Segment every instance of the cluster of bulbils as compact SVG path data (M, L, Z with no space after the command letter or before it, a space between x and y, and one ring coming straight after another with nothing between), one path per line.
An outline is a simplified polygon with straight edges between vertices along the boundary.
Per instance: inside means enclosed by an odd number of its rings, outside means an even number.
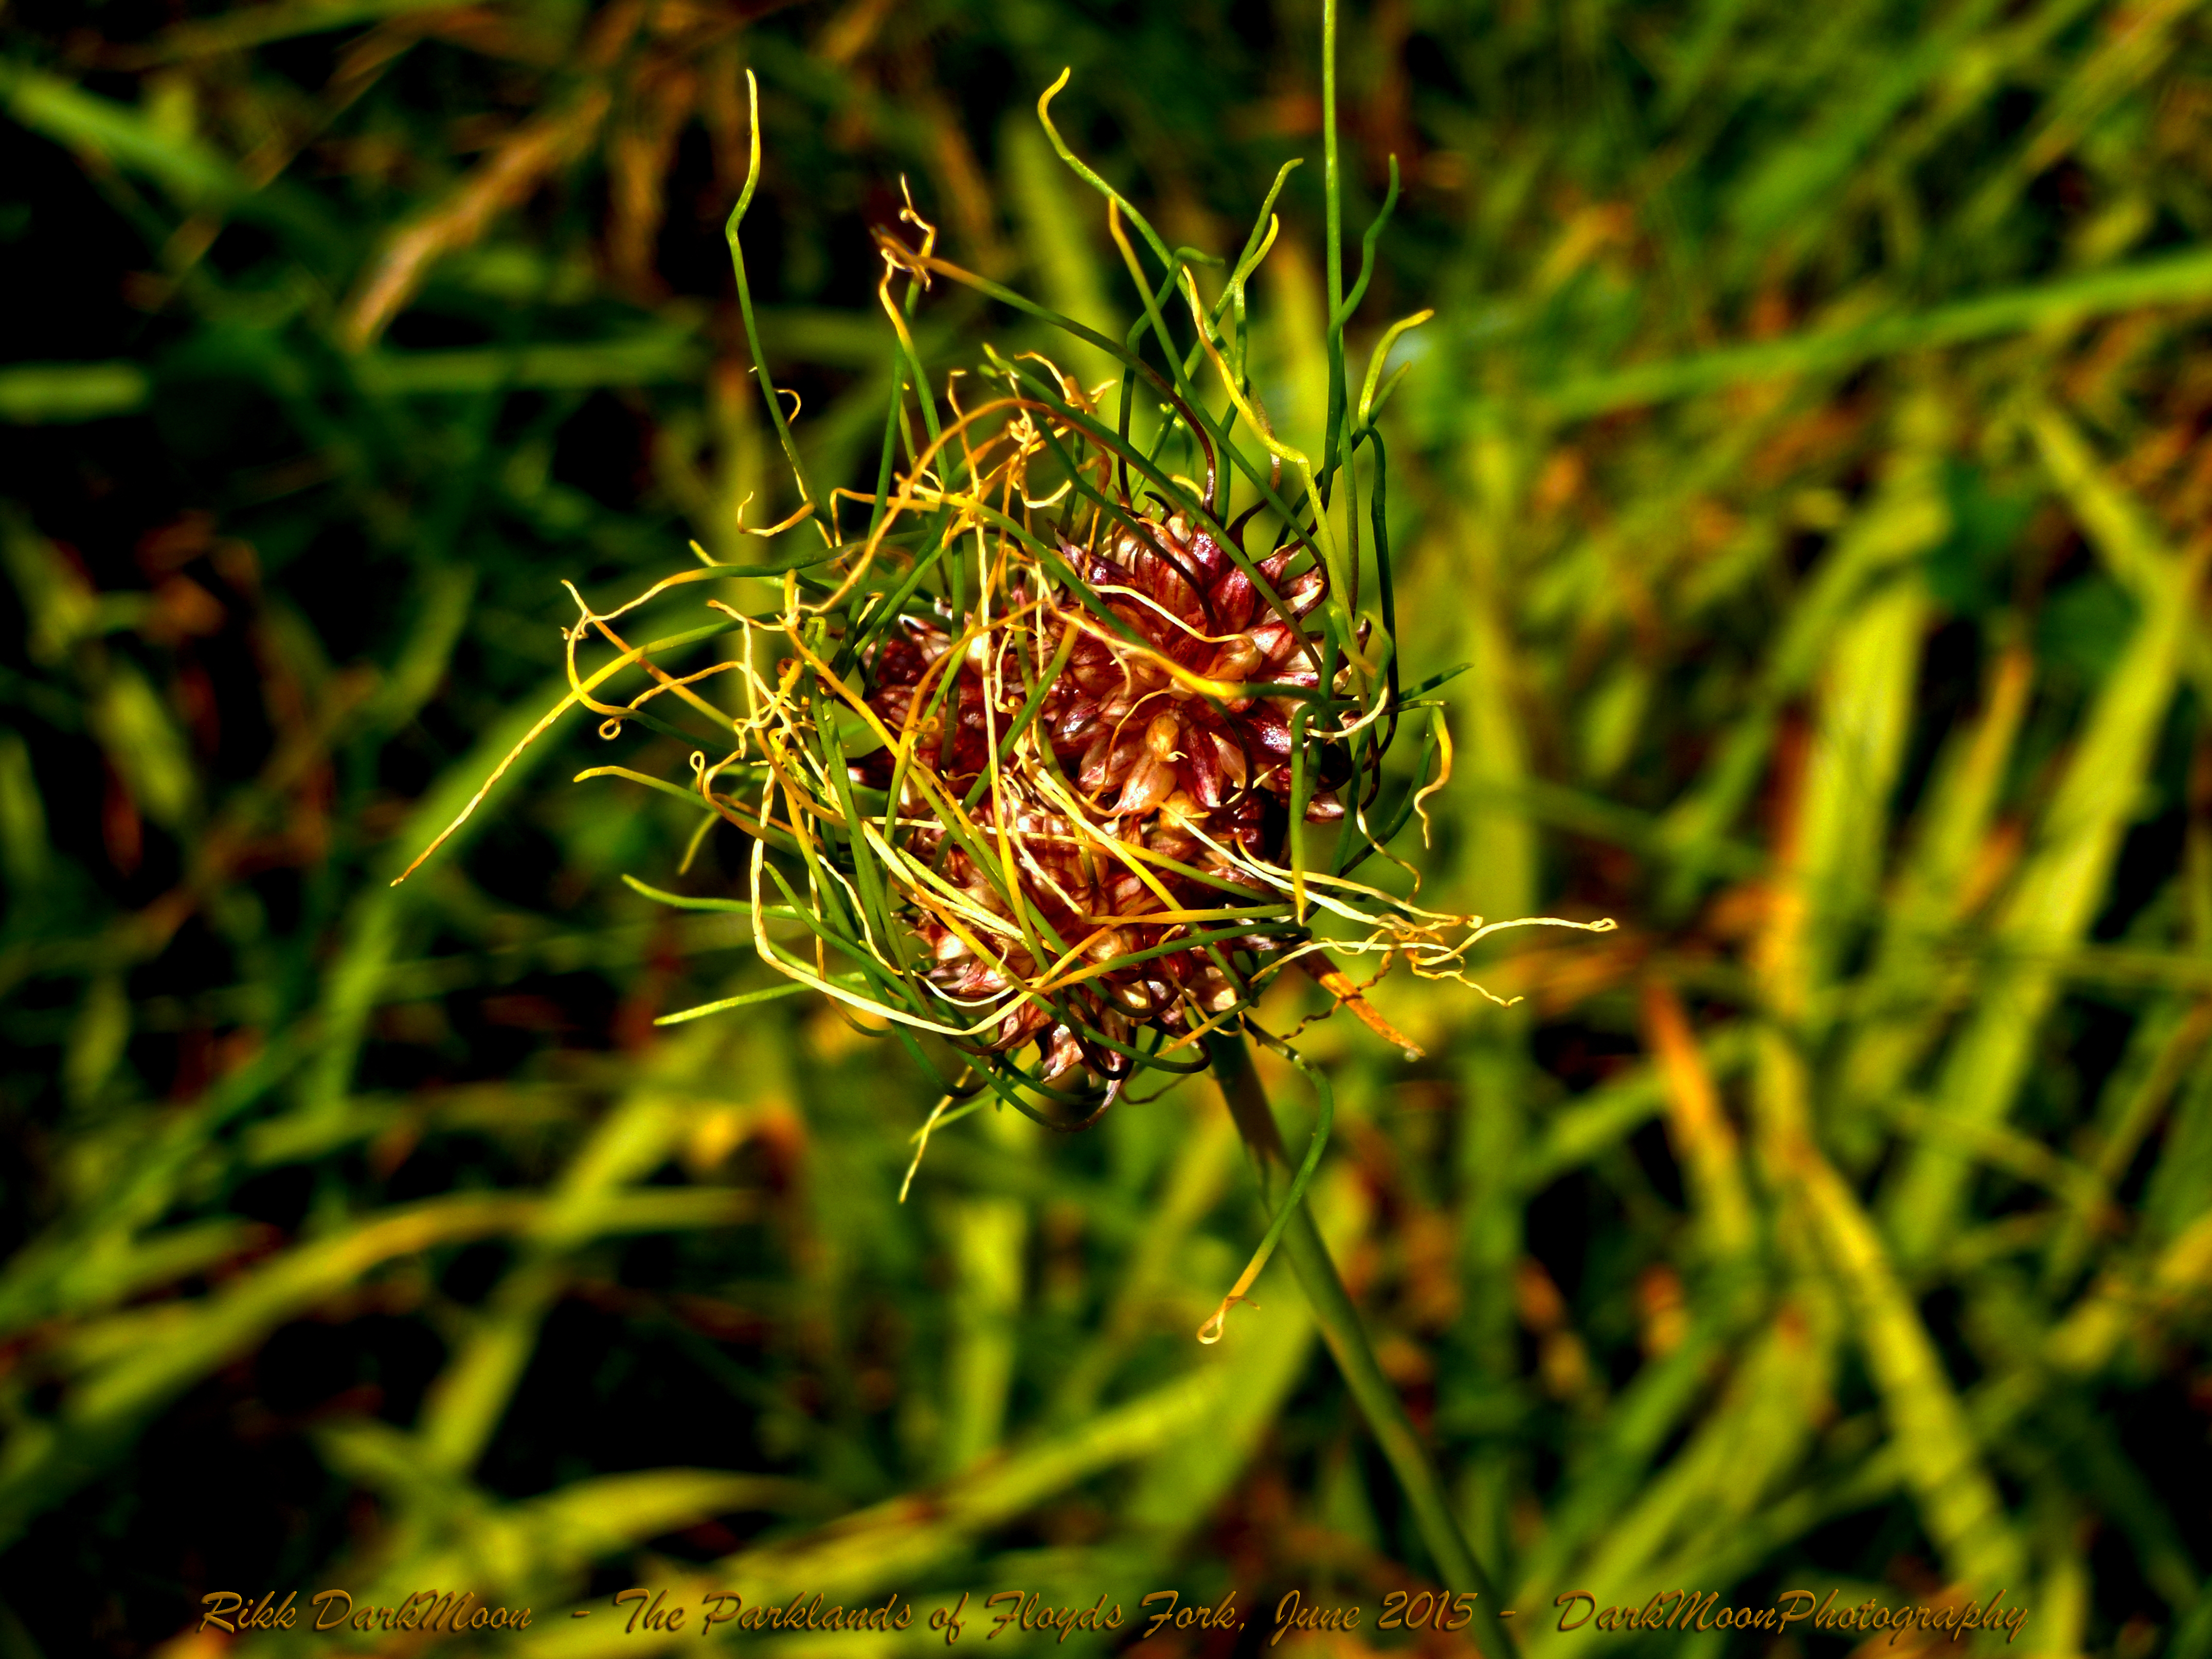
M1243 993L1224 966L1238 949L1263 957L1286 942L1278 934L1145 954L1194 931L1194 923L1158 919L1262 898L1235 869L1237 856L1279 865L1289 823L1296 699L1272 690L1231 696L1237 687L1316 688L1324 659L1319 637L1303 625L1327 594L1319 562L1289 577L1294 548L1277 551L1255 567L1276 597L1271 602L1209 531L1181 515L1133 517L1113 527L1103 552L1060 539L1066 565L1134 640L1102 625L1072 594L1014 588L1004 596L1009 617L1039 601L1059 623L1079 626L1018 753L1003 756L994 786L981 791L973 820L995 851L1002 831L1016 844L1023 896L1033 920L1089 960L1076 971L1039 961L1007 898L957 840L927 819L910 820L908 851L1008 926L986 939L921 908L913 924L932 961L932 982L969 1006L988 1004L1051 970L1065 1018L1024 996L1007 1006L988 1046L999 1052L1035 1042L1046 1082L1087 1066L1110 1098L1134 1068L1127 1051L1145 1027L1183 1035L1232 1006ZM909 733L908 767L927 766L956 798L964 798L986 771L1040 677L1051 674L1060 629L1007 623L989 630L909 617L873 650L868 701L887 728ZM1329 768L1340 750L1310 744L1310 821L1340 817ZM890 750L878 750L854 768L857 777L887 788L897 768ZM1239 895L1175 869L1199 870L1245 890Z

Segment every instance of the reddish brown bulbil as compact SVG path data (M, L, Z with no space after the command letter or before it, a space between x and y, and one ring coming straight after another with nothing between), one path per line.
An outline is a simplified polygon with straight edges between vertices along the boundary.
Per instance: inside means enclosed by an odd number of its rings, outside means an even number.
M900 814L905 848L1003 925L988 932L951 907L920 909L914 927L933 958L928 976L947 996L981 1012L1021 984L1040 990L1006 1005L991 1046L1005 1051L1035 1039L1048 1081L1085 1064L1116 1092L1144 1025L1181 1033L1239 1000L1231 952L1279 947L1273 936L1234 939L1099 968L1210 926L1173 917L1256 896L1216 848L1279 863L1288 823L1294 698L1208 694L1171 674L1167 662L1218 687L1318 684L1321 641L1301 625L1327 591L1318 564L1285 580L1288 550L1257 566L1283 604L1275 611L1210 533L1176 516L1135 521L1153 544L1115 526L1105 554L1060 541L1066 564L1146 647L1118 638L1069 592L1051 592L1039 617L1019 586L1007 593L1007 618L971 637L957 665L955 690L930 714L954 637L938 622L910 618L872 654L869 703L895 735L914 726ZM1004 753L996 785L984 784L969 815L997 865L1011 851L1029 911L1028 925L963 845L947 845L938 808L914 774L926 768L955 801L969 795L1073 622L1081 629L1027 733ZM894 756L880 750L854 769L866 783L889 787ZM1317 790L1309 818L1341 817L1334 793Z

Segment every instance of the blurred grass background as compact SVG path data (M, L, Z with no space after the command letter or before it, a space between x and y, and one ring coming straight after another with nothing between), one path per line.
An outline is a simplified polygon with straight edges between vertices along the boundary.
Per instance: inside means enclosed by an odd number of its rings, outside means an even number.
M581 724L532 749L459 848L398 890L386 885L556 692L563 576L605 602L790 505L738 334L720 226L744 173L744 70L760 76L768 175L746 230L766 341L815 477L866 484L890 372L867 228L894 218L902 175L952 258L1102 325L1134 316L1095 203L1057 167L1030 111L1065 64L1062 124L1175 240L1231 246L1279 162L1301 154L1255 321L1269 406L1311 427L1322 411L1317 3L279 0L242 7L15 2L0 11L0 1655L185 1653L202 1594L340 1586L385 1603L434 1583L541 1612L501 1652L641 1652L679 1644L544 1613L636 1583L932 1604L1019 1586L1050 1600L1362 1601L1370 1620L1429 1566L1280 1267L1212 1350L1190 1340L1260 1230L1252 1177L1208 1083L1062 1139L989 1112L939 1134L903 1207L896 1191L929 1097L901 1056L804 999L657 1033L654 1015L763 980L732 917L658 911L618 880L671 881L692 821L676 802L566 776L599 757ZM1344 1019L1308 1032L1343 1102L1321 1210L1367 1319L1536 1656L1582 1644L1841 1653L1840 1638L1559 1636L1551 1598L1842 1587L1841 1605L2008 1591L2035 1654L2211 1654L2212 644L2199 597L2212 534L2212 37L2186 1L1379 0L1344 23L1352 223L1365 223L1395 152L1407 183L1364 321L1437 306L1387 426L1411 659L1449 665L1458 754L1425 890L1456 908L1620 917L1618 934L1502 951L1486 976L1515 1009L1398 978L1373 996L1431 1056L1413 1066ZM916 331L936 373L1037 337L941 292ZM743 1638L793 1654L933 1645L922 1623L902 1637ZM1257 1652L1257 1631L1156 1638L1158 1652ZM690 890L713 892L744 850L718 830Z

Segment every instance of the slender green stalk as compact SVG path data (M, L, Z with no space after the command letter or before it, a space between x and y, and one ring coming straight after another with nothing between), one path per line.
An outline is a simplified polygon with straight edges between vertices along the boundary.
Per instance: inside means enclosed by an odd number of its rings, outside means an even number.
M1329 383L1320 485L1316 490L1319 516L1325 520L1327 496L1321 493L1333 478L1340 456L1346 401L1344 327L1346 324L1342 261L1342 197L1337 122L1337 0L1323 0L1322 66L1326 228L1327 331L1329 363Z
M1382 1373L1346 1290L1307 1206L1301 1200L1283 1231L1280 1248L1291 1264L1323 1338L1359 1408L1389 1461L1443 1584L1453 1593L1475 1592L1474 1621L1468 1630L1488 1659L1512 1659L1516 1650L1499 1610L1492 1580L1477 1562L1453 1515L1443 1482L1394 1386ZM1228 1032L1207 1037L1206 1045L1229 1110L1257 1165L1271 1205L1287 1185L1292 1166L1243 1037Z
M1341 246L1341 204L1336 111L1336 0L1323 0L1322 99L1327 252L1327 274L1330 320L1334 324L1343 303Z

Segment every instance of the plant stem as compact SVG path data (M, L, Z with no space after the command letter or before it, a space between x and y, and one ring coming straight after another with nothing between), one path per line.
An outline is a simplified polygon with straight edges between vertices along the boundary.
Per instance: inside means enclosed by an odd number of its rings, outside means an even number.
M1441 1478L1395 1388L1381 1370L1357 1312L1306 1204L1302 1200L1284 1230L1279 1248L1291 1262L1322 1336L1349 1389L1389 1462L1442 1583L1450 1592L1476 1592L1472 1633L1489 1659L1513 1659L1516 1650L1490 1578L1478 1564L1453 1515ZM1292 1166L1243 1036L1232 1032L1209 1036L1206 1042L1226 1104L1259 1170L1271 1204L1285 1187Z
M1334 324L1342 303L1341 208L1336 103L1336 67L1337 0L1324 0L1322 24L1322 100L1327 252L1327 276L1330 321Z

